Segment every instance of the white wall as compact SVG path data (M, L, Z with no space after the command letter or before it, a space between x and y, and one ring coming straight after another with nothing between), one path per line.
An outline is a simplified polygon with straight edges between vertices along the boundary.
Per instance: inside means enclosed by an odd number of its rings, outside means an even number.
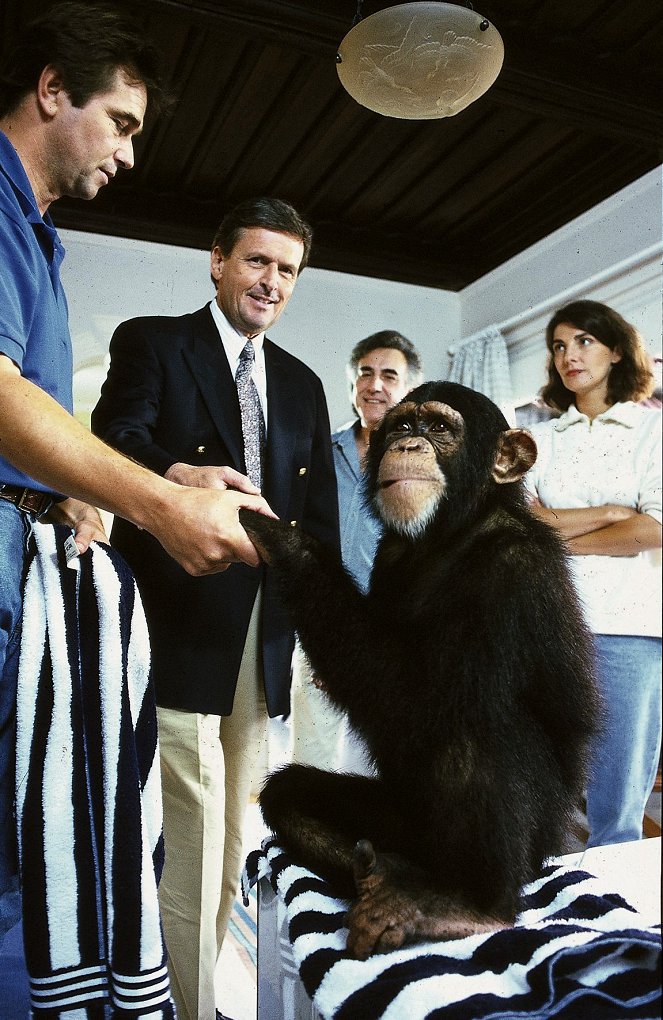
M106 371L108 342L117 324L136 315L175 315L194 310L210 300L214 292L209 277L209 254L202 251L72 231L60 232L67 252L62 275L69 302L75 371L74 382L76 413L85 422L96 402ZM293 298L269 336L311 366L324 382L333 427L351 418L344 364L353 345L364 336L381 329L398 329L419 348L428 377L439 377L446 367L448 346L460 338L460 297L450 292L307 268L298 282Z
M507 338L515 403L527 400L543 386L545 370L544 325L556 307L577 296L591 297L614 306L640 329L652 354L660 354L662 325L661 287L661 171L655 170L463 290L460 294L310 268L303 273L291 301L270 336L311 366L324 381L333 427L351 417L344 370L347 355L356 341L379 329L398 329L420 349L428 379L446 376L449 347L491 323L500 325ZM78 417L87 421L105 375L108 340L119 322L134 315L180 314L201 306L212 297L207 252L72 231L61 232L67 252L62 275L69 300L75 364L75 399Z
M499 324L507 340L515 402L523 402L538 391L545 381L546 352L543 337L546 324L556 307L577 297L586 297L612 305L640 330L651 353L661 355L662 293L661 256L663 252L661 209L661 172L661 168L653 171L461 291L461 335L466 337L488 325Z

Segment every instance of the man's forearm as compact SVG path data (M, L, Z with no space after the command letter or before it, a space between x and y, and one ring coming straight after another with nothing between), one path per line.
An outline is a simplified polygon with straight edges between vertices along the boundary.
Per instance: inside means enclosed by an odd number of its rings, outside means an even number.
M147 525L147 517L154 508L148 507L151 502L165 501L170 483L129 460L94 436L44 391L15 372L5 370L0 371L0 454L21 470L44 485L81 501L118 514L143 527Z
M0 454L29 476L54 490L114 513L151 532L171 555L191 574L207 574L223 569L237 559L257 566L258 556L239 523L238 509L245 506L270 515L269 506L260 497L232 490L223 491L180 486L150 471L113 450L89 432L44 391L22 377L12 362L0 355Z

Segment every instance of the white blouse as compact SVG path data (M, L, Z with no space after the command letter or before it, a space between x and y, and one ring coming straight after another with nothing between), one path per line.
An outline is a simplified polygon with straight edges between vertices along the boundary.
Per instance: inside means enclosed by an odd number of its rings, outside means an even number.
M611 503L631 507L661 522L661 411L630 402L618 403L591 421L573 405L559 419L534 425L530 430L537 444L538 459L526 476L527 486L546 508L560 509L598 506ZM661 636L661 552L656 550L630 557L614 556L572 556L570 561L573 577L592 633L604 634Z

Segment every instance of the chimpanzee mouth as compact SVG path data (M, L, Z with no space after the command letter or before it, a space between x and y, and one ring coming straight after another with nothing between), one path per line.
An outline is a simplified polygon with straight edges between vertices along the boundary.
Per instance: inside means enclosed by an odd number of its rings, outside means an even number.
M415 476L406 476L382 480L379 484L381 489L386 489L396 484L404 482L414 482L436 484L439 480L426 475Z

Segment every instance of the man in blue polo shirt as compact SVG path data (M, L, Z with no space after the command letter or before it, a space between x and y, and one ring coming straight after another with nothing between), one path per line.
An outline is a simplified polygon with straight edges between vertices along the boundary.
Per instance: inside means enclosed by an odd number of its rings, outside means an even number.
M72 357L66 303L58 271L64 252L48 213L49 205L62 195L90 199L121 170L133 167L132 138L141 130L148 102L154 104L163 93L155 54L140 29L109 6L67 1L35 19L21 35L0 69L0 940L17 919L15 832L13 813L16 678L24 575L32 526L38 517L70 525L80 553L94 540L106 540L97 505L150 531L191 574L219 571L238 558L256 566L259 558L237 520L240 505L271 512L247 478L229 469L220 469L217 489L186 488L158 476L105 446L71 416Z

